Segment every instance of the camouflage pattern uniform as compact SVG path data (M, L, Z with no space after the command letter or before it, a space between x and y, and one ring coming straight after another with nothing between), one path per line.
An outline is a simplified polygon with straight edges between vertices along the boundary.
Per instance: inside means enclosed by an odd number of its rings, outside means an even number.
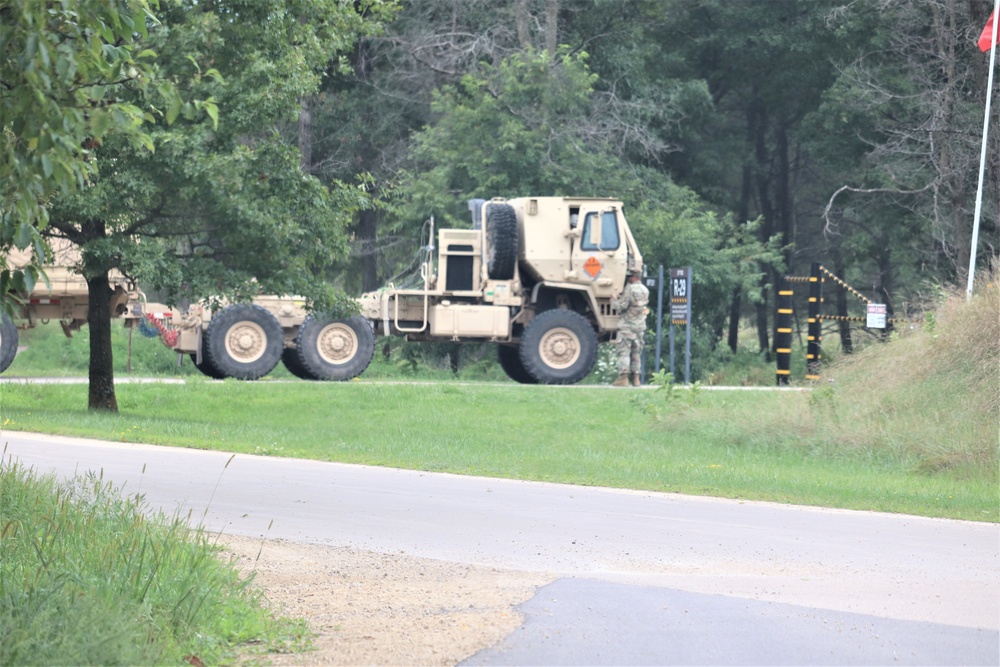
M618 310L620 317L616 346L618 358L617 368L619 375L631 373L637 374L641 371L640 358L646 326L646 309L649 299L649 290L639 282L633 282L629 281L621 294L612 300L612 306Z

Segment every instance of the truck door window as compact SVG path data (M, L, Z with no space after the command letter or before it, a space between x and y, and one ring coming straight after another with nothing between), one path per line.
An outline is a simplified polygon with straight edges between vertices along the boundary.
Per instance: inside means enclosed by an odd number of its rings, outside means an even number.
M616 214L613 210L600 213L592 212L586 213L581 239L581 249L585 251L594 251L601 250L608 251L618 249L620 242Z

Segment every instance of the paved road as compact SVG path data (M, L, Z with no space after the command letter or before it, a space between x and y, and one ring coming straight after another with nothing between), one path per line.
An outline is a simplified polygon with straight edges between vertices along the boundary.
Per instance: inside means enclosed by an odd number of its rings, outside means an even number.
M480 478L273 458L115 443L6 432L0 436L8 454L39 470L66 475L93 468L131 492L141 491L153 506L192 515L212 530L413 555L444 560L551 573L554 581L522 606L526 624L499 645L469 658L469 665L528 664L1000 664L1000 526L906 516Z

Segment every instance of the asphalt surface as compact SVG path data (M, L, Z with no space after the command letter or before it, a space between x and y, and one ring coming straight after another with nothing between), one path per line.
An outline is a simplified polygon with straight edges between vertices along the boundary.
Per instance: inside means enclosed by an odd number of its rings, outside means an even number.
M92 469L131 493L142 492L150 505L228 533L358 548L552 574L552 581L521 607L527 621L504 641L469 658L468 665L811 664L1000 665L1000 529L999 525L663 494L470 477L141 445L134 445L0 431L7 455L39 470L66 476Z

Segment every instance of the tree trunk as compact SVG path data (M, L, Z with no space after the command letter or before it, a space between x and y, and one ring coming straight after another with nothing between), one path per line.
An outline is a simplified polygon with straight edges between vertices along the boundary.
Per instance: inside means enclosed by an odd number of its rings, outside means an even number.
M378 212L371 209L363 209L359 213L358 240L361 266L362 292L374 291L380 287L378 277L377 267L378 249L377 239L378 219Z
M763 220L761 228L761 240L766 243L774 233L775 212L771 194L771 183L770 156L767 145L768 120L765 110L755 103L748 110L748 131L754 142L755 170L758 204ZM770 345L768 321L768 277L762 276L760 280L762 301L756 307L756 321L760 351L765 353L767 361L772 361L772 351ZM777 285L778 272L772 267L769 273Z
M876 255L876 260L878 268L878 274L874 298L886 304L886 311L887 319L893 316L893 306L891 300L892 263L889 239L881 238ZM892 322L887 322L887 326L882 331L882 339L887 341L893 329Z
M112 293L108 273L105 272L95 277L87 279L88 289L88 325L90 337L89 378L89 390L88 405L89 409L113 412L119 412L115 394L110 311Z
M312 165L312 121L311 100L308 98L303 98L300 104L300 113L298 121L298 145L301 155L300 167L303 173L311 173Z
M841 343L841 347L844 354L853 354L853 343L851 333L850 321L846 319L848 316L848 296L846 288L837 289L836 303L837 315L843 319L838 320L838 326ZM846 269L840 251L835 249L833 252L834 260L834 271L838 277L845 280L845 273Z
M548 0L546 11L546 22L545 47L548 53L550 59L554 59L558 43L558 22L559 0Z
M520 45L522 49L528 49L531 45L527 5L527 0L517 0L515 7L515 21L518 39Z
M762 276L760 280L762 295L762 301L756 305L756 320L759 348L761 352L765 353L765 358L769 363L772 359L771 350L769 340L768 311L767 286L767 278Z
M741 305L741 291L738 287L733 290L731 298L729 317L728 334L727 340L728 346L734 354L738 351L738 338L740 319Z
M745 161L742 171L742 182L740 199L737 214L737 224L743 224L750 219L750 204L753 192L752 173L752 166ZM738 338L742 309L741 288L737 287L733 290L729 314L728 345L734 354L738 351Z

